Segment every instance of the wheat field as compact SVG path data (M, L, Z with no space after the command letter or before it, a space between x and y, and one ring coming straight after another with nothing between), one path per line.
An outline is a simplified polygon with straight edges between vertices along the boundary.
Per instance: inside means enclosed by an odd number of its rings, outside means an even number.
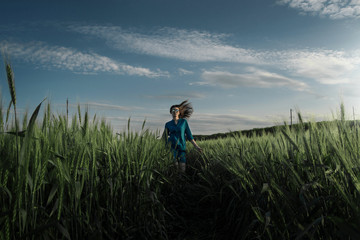
M8 110L0 102L0 116L0 239L360 239L360 174L359 123L346 121L344 105L340 107L339 120L319 123L309 122L307 129L304 122L291 126L286 126L273 133L264 133L260 136L245 136L240 133L221 139L197 141L204 151L201 155L189 145L187 156L188 162L186 175L173 168L171 152L165 146L160 133L147 130L145 121L141 132L131 132L130 123L127 131L115 133L110 125L78 108L78 113L69 119L66 115L56 115L52 113L50 104L42 101L29 118L27 113L19 120L16 115L16 93L10 64L5 62L11 98ZM38 116L42 109L43 115Z

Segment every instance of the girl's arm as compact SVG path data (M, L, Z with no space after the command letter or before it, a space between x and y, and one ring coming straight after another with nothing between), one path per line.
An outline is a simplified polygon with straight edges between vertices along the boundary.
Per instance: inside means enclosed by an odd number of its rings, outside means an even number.
M165 128L161 138L166 144L168 140L168 134L169 136L168 129L166 126Z
M194 146L199 152L202 152L202 148L198 146L195 140L193 139L192 138L191 142Z
M187 136L187 137L194 146L199 152L202 152L202 150L197 144L193 137L189 126L187 121L185 120L186 121L186 125L185 132Z

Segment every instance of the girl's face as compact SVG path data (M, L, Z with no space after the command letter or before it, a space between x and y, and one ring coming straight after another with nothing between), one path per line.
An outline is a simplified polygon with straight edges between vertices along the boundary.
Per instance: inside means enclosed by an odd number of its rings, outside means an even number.
M177 118L175 119L179 118L180 112L178 107L174 107L173 109L172 107L171 113L173 118Z

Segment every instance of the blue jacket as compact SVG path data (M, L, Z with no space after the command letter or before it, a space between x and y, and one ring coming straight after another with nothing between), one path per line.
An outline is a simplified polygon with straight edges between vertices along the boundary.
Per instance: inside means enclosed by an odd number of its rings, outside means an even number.
M188 124L187 120L185 119L179 118L177 125L173 119L165 124L165 132L163 132L167 134L167 142L171 142L171 148L174 149L185 151L186 149L186 138L187 138L190 142L193 138L191 131Z

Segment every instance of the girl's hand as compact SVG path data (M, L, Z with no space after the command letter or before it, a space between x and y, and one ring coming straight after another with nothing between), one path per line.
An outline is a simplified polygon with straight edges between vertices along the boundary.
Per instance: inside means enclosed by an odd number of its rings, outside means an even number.
M194 139L192 139L191 142L193 144L197 151L202 152L203 151L201 147L198 146Z
M202 148L197 145L197 146L194 147L198 150L196 151L198 151L202 153L203 149L202 151Z

